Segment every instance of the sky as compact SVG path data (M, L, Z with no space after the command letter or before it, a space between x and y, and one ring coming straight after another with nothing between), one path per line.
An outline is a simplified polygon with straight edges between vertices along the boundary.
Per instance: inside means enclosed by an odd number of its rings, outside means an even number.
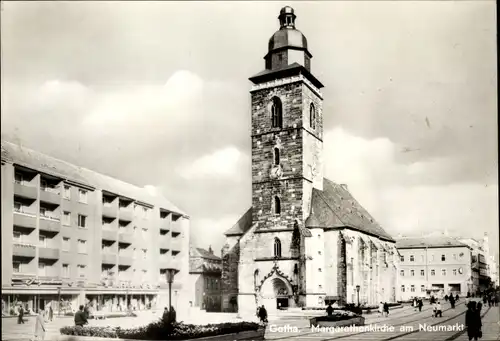
M307 36L312 59L312 73L323 83L325 176L338 183L345 183L356 198L392 236L412 236L447 230L452 235L479 238L488 232L491 250L498 255L497 85L495 1L425 1L268 2L101 2L1 2L1 108L2 138L141 186L154 186L191 217L191 240L196 246L220 250L224 243L223 235L251 205L250 133L250 83L247 78L263 70L268 40L279 27L277 17L282 6L293 5L297 17L295 26Z

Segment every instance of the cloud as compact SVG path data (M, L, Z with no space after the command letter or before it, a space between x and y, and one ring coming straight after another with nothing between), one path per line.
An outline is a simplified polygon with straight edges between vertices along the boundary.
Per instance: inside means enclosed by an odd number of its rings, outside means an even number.
M233 146L229 146L198 158L188 165L183 167L178 168L177 173L184 178L189 180L197 178L198 179L217 177L227 178L231 178L235 177L239 174L240 168L243 164L243 155L238 149Z
M350 191L371 213L391 235L423 233L447 230L452 233L481 238L484 232L495 233L490 239L494 246L493 250L498 250L498 183L496 179L489 183L467 182L459 182L449 183L445 178L447 174L452 174L456 163L452 158L439 158L407 164L397 163L397 155L401 152L401 148L387 138L382 138L369 140L351 134L339 127L326 133L324 138L325 162L325 176L339 183L346 183Z

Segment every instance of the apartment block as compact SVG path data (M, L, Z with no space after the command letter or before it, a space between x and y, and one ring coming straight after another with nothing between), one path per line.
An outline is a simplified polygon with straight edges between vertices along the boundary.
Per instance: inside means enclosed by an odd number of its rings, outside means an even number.
M189 293L185 284L189 277L189 217L164 197L148 187L142 188L43 154L6 141L2 141L1 159L2 231L2 307L7 314L13 306L22 303L32 309L43 308L50 304L56 309L61 305L74 310L81 304L88 304L92 309L110 311L125 310L128 305L134 309L151 309L168 305L168 286L166 282L166 269L175 269L177 273L174 279L172 304L179 307L188 305Z
M396 245L400 255L400 261L398 267L398 300L408 300L414 297L429 297L433 295L437 297L452 294L466 295L471 289L473 272L471 266L471 250L469 246L449 237L443 236L428 238L405 238L397 240Z

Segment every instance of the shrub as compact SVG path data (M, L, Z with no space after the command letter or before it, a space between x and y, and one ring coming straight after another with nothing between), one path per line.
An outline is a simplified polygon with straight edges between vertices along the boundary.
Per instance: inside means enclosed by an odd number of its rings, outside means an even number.
M141 340L177 340L227 334L245 331L258 330L260 325L256 323L249 322L229 323L202 325L196 325L180 323L167 323L162 320L138 328L122 329L118 327L105 327L81 326L64 327L60 329L61 334L65 335L86 336L109 338L138 339Z

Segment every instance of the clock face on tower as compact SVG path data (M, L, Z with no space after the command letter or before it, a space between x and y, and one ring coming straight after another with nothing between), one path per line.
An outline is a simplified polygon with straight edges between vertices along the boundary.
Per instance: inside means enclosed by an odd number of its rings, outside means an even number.
M270 176L272 179L276 179L281 177L283 173L283 171L280 165L272 167L270 172Z

